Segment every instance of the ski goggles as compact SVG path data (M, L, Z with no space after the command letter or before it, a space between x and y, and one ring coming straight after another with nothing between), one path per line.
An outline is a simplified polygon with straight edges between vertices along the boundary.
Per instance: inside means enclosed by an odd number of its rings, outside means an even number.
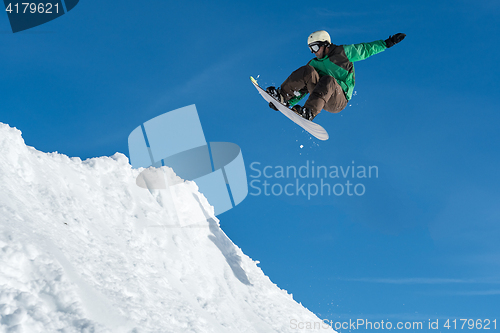
M318 43L313 43L308 45L312 53L314 53L318 52L321 47L321 46L325 45L325 44L321 42L316 42Z

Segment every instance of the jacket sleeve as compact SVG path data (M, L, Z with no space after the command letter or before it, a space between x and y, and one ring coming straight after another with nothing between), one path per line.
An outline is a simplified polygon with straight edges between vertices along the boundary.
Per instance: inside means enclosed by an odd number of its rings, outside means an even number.
M288 104L291 108L292 107L297 104L304 98L306 94L300 94L299 96L295 96L291 98L288 102Z
M347 57L352 62L363 60L371 56L384 51L387 47L383 40L379 40L373 42L348 45L344 45L344 50Z

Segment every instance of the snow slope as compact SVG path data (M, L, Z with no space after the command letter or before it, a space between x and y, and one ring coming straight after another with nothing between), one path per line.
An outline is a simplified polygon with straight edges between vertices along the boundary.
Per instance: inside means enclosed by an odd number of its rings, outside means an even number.
M272 283L249 257L230 241L221 229L211 207L193 182L182 182L170 168L161 168L170 183L178 183L171 191L143 189L135 184L141 170L132 169L125 155L118 153L111 157L94 158L84 161L56 153L43 153L25 145L20 131L0 122L0 332L288 332L315 331L311 329L299 330L321 322L315 315L293 300L292 296ZM334 332L322 325L321 332Z

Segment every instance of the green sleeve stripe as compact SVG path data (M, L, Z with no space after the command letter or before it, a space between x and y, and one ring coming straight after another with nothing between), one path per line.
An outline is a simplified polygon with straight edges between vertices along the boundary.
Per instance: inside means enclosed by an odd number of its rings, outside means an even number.
M371 56L384 51L387 47L383 40L380 40L369 43L364 43L348 45L344 45L344 50L348 59L352 62L363 60Z
M292 107L300 102L300 100L301 100L308 94L302 94L298 96L295 96L288 101L289 106Z

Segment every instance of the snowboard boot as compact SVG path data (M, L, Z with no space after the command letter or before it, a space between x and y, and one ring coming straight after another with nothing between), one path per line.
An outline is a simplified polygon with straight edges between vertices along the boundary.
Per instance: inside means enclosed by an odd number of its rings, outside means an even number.
M288 104L285 100L282 94L281 95L281 90L278 86L278 88L273 87L275 86L271 86L266 88L266 92L270 95L276 100L280 103L287 107L288 107ZM269 107L276 111L278 111L278 110L271 101L269 104Z
M293 111L302 117L306 119L311 121L315 118L315 114L308 108L303 107L299 105L296 105L292 107L292 111Z

